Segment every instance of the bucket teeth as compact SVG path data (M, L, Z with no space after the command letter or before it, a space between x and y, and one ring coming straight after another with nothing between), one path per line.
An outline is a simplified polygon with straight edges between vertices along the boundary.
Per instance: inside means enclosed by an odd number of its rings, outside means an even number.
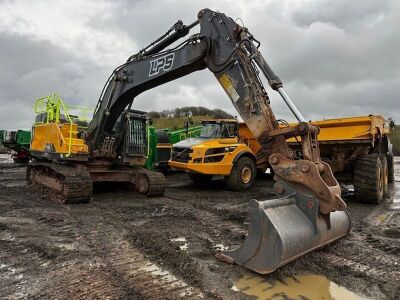
M217 256L223 260L236 263L261 274L270 273L287 263L311 251L336 240L348 234L351 227L351 222L347 211L337 211L326 214L319 213L318 200L311 196L297 192L281 182L284 186L286 193L279 198L264 201L250 200L249 205L249 211L250 219L248 236L241 246L233 250L224 251Z

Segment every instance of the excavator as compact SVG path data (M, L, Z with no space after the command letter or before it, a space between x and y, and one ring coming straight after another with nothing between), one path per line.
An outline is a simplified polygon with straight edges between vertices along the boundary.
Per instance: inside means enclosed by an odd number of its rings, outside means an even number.
M260 43L247 28L238 24L231 18L220 12L204 9L198 12L197 20L186 26L179 20L163 35L141 50L115 69L105 84L88 128L79 134L87 148L87 152L54 156L50 162L48 151L55 147L46 143L43 149L34 149L36 160L29 165L27 178L33 183L43 184L51 188L56 187L56 193L64 197L73 198L76 191L78 199L90 197L92 181L130 181L136 190L160 196L165 188L162 176L132 165L141 157L133 149L141 149L138 133L142 127L131 107L135 97L145 91L203 69L207 69L213 73L243 120L259 142L274 171L276 197L272 199L249 200L249 227L248 234L242 245L217 253L217 257L225 261L243 266L261 274L267 274L310 251L332 242L348 234L351 227L351 221L341 194L340 187L328 164L321 161L317 137L319 129L306 121L284 90L282 82L259 52ZM279 93L299 122L295 125L282 127L271 110L269 97L260 77L264 75L271 88ZM296 158L286 142L289 137L300 137L302 156ZM178 43L184 37L198 24L201 30Z

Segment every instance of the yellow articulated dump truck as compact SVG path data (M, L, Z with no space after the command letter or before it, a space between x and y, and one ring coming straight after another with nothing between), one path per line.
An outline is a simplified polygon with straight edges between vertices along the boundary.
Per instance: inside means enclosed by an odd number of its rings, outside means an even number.
M202 121L202 129L199 137L186 139L173 145L169 165L172 169L182 170L186 171L192 181L198 184L202 184L210 181L214 175L224 175L227 185L234 190L244 190L252 186L257 173L257 169L267 169L267 157L259 155L261 147L248 128L244 123L240 123L235 119L215 119Z
M321 156L322 160L328 163L341 183L353 185L355 197L365 202L380 203L388 191L388 183L394 182L393 158L391 145L387 135L390 128L382 116L370 115L366 116L333 119L311 122L320 128L318 137ZM224 176L228 186L234 190L245 190L252 185L258 169L264 172L268 169L272 170L269 165L268 158L262 155L261 147L248 128L245 123L239 123L234 119L227 120L211 120L203 121L203 127L199 137L185 140L173 145L171 159L169 163L171 168L186 171L191 179L196 183L204 183L211 180L213 176L218 175ZM301 157L301 144L299 139L292 138L287 141L299 160Z
M352 184L354 187L354 194L356 198L364 202L379 203L384 199L388 192L388 183L394 183L394 173L392 147L387 135L389 132L389 125L383 117L378 115L371 115L367 116L330 119L311 122L320 128L318 137L321 159L329 164L337 179L343 184ZM296 139L292 138L288 140L291 148L296 152L301 149Z

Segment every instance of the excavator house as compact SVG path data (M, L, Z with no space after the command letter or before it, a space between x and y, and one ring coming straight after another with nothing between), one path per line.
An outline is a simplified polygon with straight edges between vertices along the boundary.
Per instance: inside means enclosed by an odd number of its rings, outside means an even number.
M126 182L138 191L151 196L159 196L164 193L165 181L163 175L142 169L146 155L145 116L132 109L133 100L141 93L199 70L207 69L212 72L247 126L258 141L275 174L275 199L249 199L249 229L247 237L243 244L217 254L220 259L241 265L259 273L266 274L312 250L334 241L348 234L351 226L345 203L342 199L340 187L328 164L321 161L317 137L319 129L305 120L283 89L283 83L260 53L260 43L247 28L241 26L224 14L203 8L197 15L197 20L186 26L180 20L163 35L141 50L115 69L106 82L91 121L86 126L80 126L77 119L68 114L52 114L53 107L62 104L52 100L46 104L46 120L35 124L32 148L35 159L28 167L27 178L31 183L45 185L66 203L86 201L91 197L93 182ZM259 76L264 75L271 89L279 93L299 122L292 126L282 127L272 112L267 92ZM285 140L294 136L301 137L301 159L294 156ZM201 30L184 39L197 24ZM182 42L168 48L182 38Z

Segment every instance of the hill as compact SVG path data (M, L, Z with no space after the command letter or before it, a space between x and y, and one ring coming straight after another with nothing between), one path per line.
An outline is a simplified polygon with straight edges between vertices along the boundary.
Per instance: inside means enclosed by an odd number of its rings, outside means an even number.
M194 116L189 118L185 117L173 117L167 118L169 117L157 118L153 119L153 126L157 129L162 129L166 128L175 129L184 128L185 126L185 121L189 120L190 126L193 126L198 124L202 120L208 119L211 117L207 116Z

